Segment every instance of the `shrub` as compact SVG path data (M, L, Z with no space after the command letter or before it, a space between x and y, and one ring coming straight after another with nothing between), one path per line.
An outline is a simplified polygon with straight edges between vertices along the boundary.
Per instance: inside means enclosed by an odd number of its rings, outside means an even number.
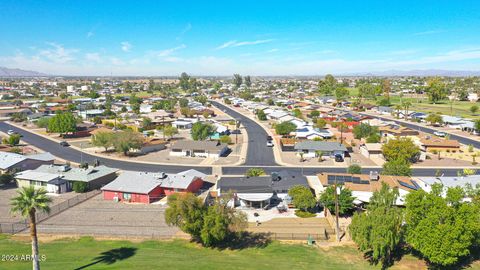
M6 185L12 182L13 182L14 178L13 174L5 173L0 175L0 184Z
M314 213L309 212L300 210L295 210L295 214L297 217L304 218L309 218L316 217L316 214Z
M232 142L232 140L230 136L226 135L222 135L221 137L220 135L219 141L222 143L231 144Z
M80 193L84 193L88 191L88 183L79 181L74 181L76 182L73 182L72 188L75 192Z

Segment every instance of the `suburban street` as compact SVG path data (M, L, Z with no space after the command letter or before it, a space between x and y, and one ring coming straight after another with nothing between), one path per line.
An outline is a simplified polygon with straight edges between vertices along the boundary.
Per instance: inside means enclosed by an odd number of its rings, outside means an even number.
M241 121L241 123L245 128L248 134L249 141L248 142L248 147L246 160L244 165L267 166L272 166L277 165L274 156L272 147L266 147L266 139L268 135L266 131L257 123L249 118L216 101L211 101L212 104L234 118Z
M156 172L161 171L168 173L175 173L186 170L191 168L191 166L175 165L158 165L134 162L123 161L95 156L79 151L70 147L63 147L58 143L31 132L27 132L14 126L4 122L0 122L0 131L5 132L9 130L13 130L23 135L22 140L34 146L52 154L57 157L69 161L79 163L83 161L92 164L96 159L100 161L100 163L109 167L125 170ZM211 174L213 169L209 166L203 167L196 167L196 169L206 174Z
M246 162L243 166L222 166L222 175L244 175L249 168L255 167L262 168L268 173L281 170L285 170L292 171L306 175L312 175L323 172L345 172L346 169L342 167L320 167L316 168L312 167L285 167L275 164L272 148L266 147L265 140L267 134L262 127L250 119L216 102L213 102L230 115L241 120L247 131L249 136L249 143ZM53 141L36 134L23 130L4 122L0 122L0 131L5 132L9 130L13 130L23 135L22 140L38 148L51 153L55 156L62 159L78 163L85 162L93 163L95 159L99 160L101 164L111 167L123 170L144 171L152 172L155 171L161 171L169 173L175 173L190 169L193 166L183 165L159 165L142 163L112 159L90 155L70 147L63 147ZM418 176L430 176L435 175L437 169L433 168L413 168L413 175ZM459 169L450 168L440 170L446 176L456 176ZM195 166L195 169L207 174L212 174L212 166ZM381 170L380 166L379 168L364 168L362 173L367 173L372 170Z

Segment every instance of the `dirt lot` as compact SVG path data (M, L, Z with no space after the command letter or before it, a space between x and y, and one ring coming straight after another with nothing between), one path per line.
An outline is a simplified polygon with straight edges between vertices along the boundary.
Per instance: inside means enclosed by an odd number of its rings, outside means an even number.
M179 230L174 227L169 227L164 220L164 214L166 207L161 205L126 204L103 200L102 195L100 194L45 221L39 224L38 229L40 233L53 233L64 234L87 235L122 236L147 236L158 237L175 235Z
M24 219L18 214L10 214L10 199L16 195L17 188L13 185L8 188L0 188L0 223L9 223L18 222ZM51 195L52 201L51 206L58 204L71 198L77 195L77 194L73 192L63 194L59 195Z

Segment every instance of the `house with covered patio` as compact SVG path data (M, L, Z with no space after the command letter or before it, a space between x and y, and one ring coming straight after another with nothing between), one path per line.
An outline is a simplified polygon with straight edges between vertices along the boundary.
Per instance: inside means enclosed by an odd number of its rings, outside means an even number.
M245 176L237 177L222 177L217 183L215 188L219 197L230 193L234 196L228 205L232 207L249 208L263 208L272 207L281 204L287 205L291 203L291 199L288 195L288 192L291 187L298 185L309 187L306 177L299 173L294 173L287 171L282 171L278 172L274 172L269 176L247 177Z

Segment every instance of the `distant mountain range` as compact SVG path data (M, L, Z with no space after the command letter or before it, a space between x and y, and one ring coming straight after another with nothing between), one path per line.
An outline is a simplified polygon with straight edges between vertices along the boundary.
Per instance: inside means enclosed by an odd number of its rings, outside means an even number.
M341 75L346 76L416 76L420 77L437 76L449 76L453 77L474 76L480 76L480 71L451 70L429 69L423 70L393 70L373 72L366 72L346 73Z
M480 76L480 71L456 70L427 69L426 69L422 70L393 70L370 72L359 72L343 73L333 74L336 76L351 76L366 77L370 76L375 77L392 77L396 76L400 77L409 76L416 76L420 77L437 76L463 77L468 76ZM51 75L35 71L19 69L15 69L4 67L0 67L0 77L41 77L54 76ZM310 76L280 76L258 76L261 77L273 77L277 78L290 77L312 77ZM218 77L216 76L198 76L201 77ZM145 77L143 76L132 76L135 77ZM131 77L130 75L125 77Z
M49 76L49 75L42 73L34 71L18 69L13 69L4 67L0 67L0 77L34 77L45 76Z

